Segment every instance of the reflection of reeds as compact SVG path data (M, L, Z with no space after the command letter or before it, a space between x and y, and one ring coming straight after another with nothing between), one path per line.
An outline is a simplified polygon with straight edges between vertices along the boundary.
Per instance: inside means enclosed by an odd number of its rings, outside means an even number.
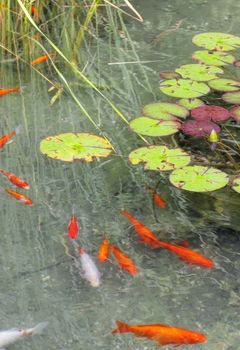
M86 52L89 52L93 39L98 48L98 37L106 36L106 40L113 40L114 34L118 33L118 25L122 29L124 25L122 14L126 14L129 16L142 21L141 17L128 1L124 0L124 6L120 5L120 1L118 0L111 2L100 0L86 0L81 2L71 1L68 2L61 0L57 2L47 1L36 1L33 3L20 0L7 1L5 5L0 5L0 17L1 39L0 46L5 49L1 51L2 56L7 55L7 60L11 52L10 60L14 56L20 68L30 67L25 64L30 62L37 57L44 55L51 55L47 63L52 72L57 74L63 89L71 96L78 106L81 111L99 131L101 131L99 125L90 114L82 101L77 96L68 77L73 75L74 79L80 81L84 88L90 87L105 101L124 122L129 124L125 116L106 94L102 92L102 84L97 81L90 78L84 73L86 65L89 64L86 58ZM41 71L37 66L35 71L39 72L42 76L49 80ZM109 87L109 83L105 85Z

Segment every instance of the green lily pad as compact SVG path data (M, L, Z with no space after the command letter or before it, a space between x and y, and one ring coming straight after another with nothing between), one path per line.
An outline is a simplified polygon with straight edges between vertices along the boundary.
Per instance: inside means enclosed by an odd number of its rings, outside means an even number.
M134 165L141 163L145 164L144 165L144 169L152 170L167 171L182 167L190 163L191 157L183 150L181 148L171 149L165 146L151 146L147 147L142 147L137 149L133 151L129 154L129 158L130 162Z
M232 104L240 104L240 91L236 91L238 92L228 92L222 95L222 99L226 102Z
M239 193L240 193L240 176L238 176L234 178L232 182L232 185L231 186L233 190Z
M171 119L171 121L174 117L174 116L182 118L186 118L190 112L185 108L176 104L172 103L158 102L160 103L152 103L147 105L143 107L143 114L149 117L156 119L163 120L167 120Z
M164 136L171 135L178 132L181 124L175 120L171 120L161 121L154 119L146 117L140 117L135 119L130 122L130 126L133 131L139 134L147 136Z
M69 162L73 162L75 160L84 160L89 163L99 157L105 157L109 156L112 151L112 145L105 139L101 137L88 133L66 133L47 137L40 142L40 151L45 155L51 158L65 161Z
M201 64L185 64L187 65L183 65L175 70L178 73L184 78L189 79L196 81L208 81L212 79L216 79L217 77L216 73L217 74L222 74L224 73L222 69L215 66L209 66Z
M226 51L230 51L236 49L240 46L240 38L236 36L230 34L215 32L209 32L205 33L202 33L194 36L192 40L193 43L198 46L203 47L209 50Z
M165 94L173 97L180 98L194 98L202 96L207 94L210 90L210 89L205 83L199 82L194 81L186 79L173 79L171 80L167 80L163 81L160 85L160 90Z
M204 103L201 99L196 98L192 98L194 99L180 99L178 102L178 104L188 109L189 110L196 108L205 104Z
M170 175L169 179L172 184L177 188L195 192L204 192L213 191L219 189L223 187L228 183L229 179L227 174L217 169L212 167L200 166L194 165L196 166L188 166L178 169L174 170Z
M218 78L220 79L215 79L211 81L208 82L208 85L213 89L219 91L223 91L227 92L228 91L236 91L240 89L240 81L230 79Z
M203 63L207 65L216 66L220 67L229 64L233 64L235 61L235 57L228 53L219 51L215 51L199 50L200 51L195 51L192 56L192 58L200 63Z

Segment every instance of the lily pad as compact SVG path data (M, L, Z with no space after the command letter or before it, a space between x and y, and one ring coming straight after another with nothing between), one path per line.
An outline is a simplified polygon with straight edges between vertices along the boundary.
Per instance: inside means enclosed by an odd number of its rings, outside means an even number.
M175 79L182 77L174 71L162 71L159 73L160 77L160 78L165 79L173 79L177 78Z
M204 103L201 99L195 98L191 99L180 99L178 102L178 104L188 109L188 110L192 110L194 108L198 107L202 105L204 105Z
M236 121L239 123L240 121L240 106L235 106L233 107L229 110L230 114L235 120Z
M232 91L236 91L240 89L240 81L235 80L231 79L219 78L208 82L208 84L210 87L211 88L218 91L226 91L224 92Z
M224 66L228 64L233 64L235 61L235 57L228 53L219 51L215 51L199 50L200 51L195 51L192 56L192 58L200 63L203 63L207 65L215 66L220 67Z
M189 113L187 109L183 107L173 103L160 102L158 103L152 103L147 105L143 107L143 114L149 117L162 120L163 119L172 119L175 117L174 116L182 118L186 118Z
M200 137L198 138L204 137L210 135L211 131L214 130L218 133L221 131L221 128L216 124L210 121L207 121L189 120L182 124L181 129L184 134L195 137Z
M150 146L148 147L142 147L137 149L133 151L129 154L129 158L130 162L134 165L141 163L145 164L144 165L144 169L152 170L167 171L175 169L179 167L182 167L190 163L191 158L185 151L180 148L170 149L165 146Z
M194 81L186 79L173 79L171 80L167 80L163 81L160 85L160 90L165 94L173 97L180 98L194 98L202 96L207 94L210 90L210 88L205 83L199 82Z
M135 119L130 122L130 126L133 131L139 134L147 136L164 136L171 135L179 131L180 125L180 123L175 120L171 120L161 121L154 119L146 117L140 117Z
M205 105L196 108L191 111L191 114L194 119L200 121L213 120L211 121L217 122L226 120L230 118L230 114L228 110L220 106L209 105Z
M232 189L238 193L240 193L240 176L238 176L234 178L232 182L232 186L231 184Z
M238 92L228 92L222 95L222 99L226 102L232 104L240 104L240 91L236 91Z
M187 166L182 168L174 170L170 175L169 179L172 184L177 188L195 192L207 192L216 190L221 188L227 185L229 181L228 175L225 173L217 169L212 167L200 166Z
M209 66L201 64L185 64L187 65L183 65L175 70L178 73L184 78L189 79L196 81L207 81L218 78L216 74L222 74L224 73L222 69L215 66Z
M208 33L203 33L195 35L192 40L193 43L198 46L203 47L209 50L226 51L230 51L236 49L240 46L240 38L236 36L230 34L215 32L206 32Z
M47 137L40 142L40 151L45 155L51 158L65 161L69 162L73 162L75 160L83 160L89 163L99 157L105 157L109 156L112 151L112 145L105 139L96 135L88 133L65 133L61 134Z

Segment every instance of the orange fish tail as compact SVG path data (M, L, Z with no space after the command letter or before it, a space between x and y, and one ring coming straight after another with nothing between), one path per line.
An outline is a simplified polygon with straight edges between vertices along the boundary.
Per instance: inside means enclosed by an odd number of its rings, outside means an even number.
M126 210L122 210L121 209L120 214L124 216L130 220L132 221L134 219L132 215Z
M130 332L130 328L129 325L123 322L118 320L117 322L116 320L116 324L117 326L112 332L112 334L123 333Z

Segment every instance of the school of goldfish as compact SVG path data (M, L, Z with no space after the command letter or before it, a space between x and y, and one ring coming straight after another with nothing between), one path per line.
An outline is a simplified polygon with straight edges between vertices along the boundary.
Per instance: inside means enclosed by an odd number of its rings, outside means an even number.
M186 329L164 324L150 324L130 325L121 321L116 321L117 328L112 331L112 334L131 333L138 337L141 337L156 341L160 346L171 345L177 346L191 344L202 343L207 341L207 337L203 334L196 331ZM206 257L188 248L190 242L184 241L178 244L166 242L158 239L156 235L146 226L130 213L126 210L122 210L120 214L128 219L132 225L141 242L149 246L154 249L163 248L173 253L186 263L210 269L214 267L213 261ZM68 237L74 244L80 256L80 262L83 273L83 277L89 282L92 287L99 287L101 282L101 274L94 260L76 241L79 235L79 227L76 215L72 214L67 229ZM98 249L97 258L100 264L110 261L110 254L113 257L120 269L133 276L137 274L139 270L134 261L116 245L112 244L105 234ZM164 209L168 205L159 194L155 193L151 190L155 204Z
M143 324L131 325L120 321L116 321L117 326L112 332L112 334L131 333L138 337L146 338L158 342L160 346L169 345L177 346L207 342L207 337L203 334L195 331L164 324ZM214 267L214 262L210 259L193 250L189 249L189 244L186 240L178 244L160 240L154 233L127 210L123 210L119 213L130 222L141 243L143 243L153 249L158 249L162 248L167 250L186 263L210 269ZM68 237L72 243L79 260L82 272L82 276L92 287L96 288L100 286L101 282L101 274L95 261L91 255L86 252L82 245L77 242L79 238L79 226L77 216L72 213L67 229L67 233ZM121 270L133 276L139 273L139 268L135 262L124 252L119 247L112 243L105 234L102 241L98 249L97 260L101 265L107 262L111 262L111 257ZM48 322L42 322L33 328L24 330L12 329L0 331L0 350L4 350L5 347L26 336L30 336L41 333L47 326ZM0 169L0 173L13 185L22 189L27 190L31 187L26 181L6 170ZM26 205L33 205L32 199L25 195L10 188L3 189L7 194ZM151 193L154 204L162 209L166 208L167 204L163 198L153 189L148 187L147 191ZM16 129L0 137L0 149L13 140L11 139L20 132L20 126ZM21 92L20 86L15 88L0 89L0 96ZM49 59L49 55L43 55L31 61L31 65L39 64ZM36 7L32 6L32 14L37 22L39 20L39 13Z

